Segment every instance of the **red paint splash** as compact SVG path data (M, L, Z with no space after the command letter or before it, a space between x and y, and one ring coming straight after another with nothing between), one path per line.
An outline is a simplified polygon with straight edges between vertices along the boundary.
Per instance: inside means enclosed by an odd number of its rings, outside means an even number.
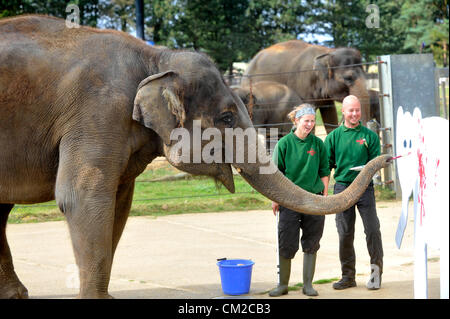
M439 169L440 159L437 159L436 163L436 167L434 179L434 185L436 188L437 184L438 175L437 173Z
M423 155L425 155L420 151L419 147L417 151L418 161L419 182L419 192L418 201L420 205L420 224L422 227L422 219L425 215L424 200L424 191L426 188L426 182L425 167L423 159Z

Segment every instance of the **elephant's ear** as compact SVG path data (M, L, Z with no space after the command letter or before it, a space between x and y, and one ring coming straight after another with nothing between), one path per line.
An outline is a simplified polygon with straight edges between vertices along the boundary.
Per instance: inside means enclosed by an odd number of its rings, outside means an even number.
M247 87L245 88L234 86L235 87L231 87L231 90L234 95L236 95L236 97L242 101L248 112L251 119L252 119L252 113L253 107L256 103L256 98L254 94L252 94L250 88Z
M247 99L247 103L245 104L251 120L252 118L253 120L253 115L254 107L258 102L258 100L255 95L251 92L249 92L246 98Z
M331 56L329 53L325 53L316 57L315 56L313 69L318 71L323 78L326 79L330 79L332 76L332 71L330 67Z
M135 99L132 118L146 127L152 129L162 138L163 142L167 145L171 145L170 134L173 129L184 125L185 117L185 109L180 98L177 94L175 87L175 81L177 76L174 71L167 71L146 77L139 85Z

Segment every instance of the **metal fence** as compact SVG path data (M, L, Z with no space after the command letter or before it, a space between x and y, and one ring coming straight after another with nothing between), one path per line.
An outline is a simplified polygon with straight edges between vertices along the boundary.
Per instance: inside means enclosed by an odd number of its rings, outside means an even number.
M441 101L448 105L447 98L445 92L445 86L440 86L441 79L448 84L448 68L443 70L436 68L432 54L409 54L407 55L392 55L379 57L379 60L383 62L379 64L379 78L381 114L381 125L384 129L382 132L382 144L389 147L385 148L384 152L392 155L396 154L395 140L396 132L396 118L397 110L401 105L404 110L412 113L415 107L419 107L423 117L440 116L447 113L447 109L442 107ZM401 195L400 184L398 178L395 160L392 166L384 170L384 180L388 183L390 188L396 192L398 199ZM440 96L439 87L443 87L443 100Z
M392 87L392 70L387 71L386 66L396 62L391 61L391 56L382 56L376 61L358 64L359 65L377 65L379 70L378 73L374 73L366 74L367 89L377 91L378 95L381 117L381 121L375 121L375 126L370 127L379 134L382 144L382 153L395 154L394 143L394 110L392 98L394 92L405 92L405 87L409 82L405 82L401 85ZM449 72L448 68L433 69L434 75L434 80L430 80L435 92L439 92L441 97L436 100L439 106L433 108L438 111L436 115L441 115L448 119L448 100ZM306 70L287 72L260 74L254 74L250 76L238 73L223 76L228 85L240 85L242 78L246 76L251 77L275 75L292 73L315 72L319 70ZM163 200L203 197L231 196L234 194L196 194L191 196L155 198L133 199L133 202L139 202ZM383 181L378 177L377 184L395 185L391 187L394 189L399 185L395 181L395 167L390 171L385 171ZM326 98L328 99L301 100L310 103L328 101L330 102L329 107L334 107L334 99ZM55 207L57 205L37 204L35 205L16 205L17 208L30 206L37 207ZM292 123L288 122L270 124L269 126L280 126ZM255 190L248 192L239 192L235 194L256 194ZM150 180L137 180L136 183L157 182ZM268 140L268 145L274 145L278 139L275 141ZM256 128L261 127L266 127L269 125L255 125ZM426 55L421 55L420 59L424 58L429 59ZM323 123L331 126L336 125L329 123ZM423 86L418 90L423 92ZM426 110L423 116L428 116ZM349 65L348 67L353 67L358 65ZM268 148L270 154L273 150ZM413 67L411 71L417 71ZM153 162L158 161L162 160L154 160Z

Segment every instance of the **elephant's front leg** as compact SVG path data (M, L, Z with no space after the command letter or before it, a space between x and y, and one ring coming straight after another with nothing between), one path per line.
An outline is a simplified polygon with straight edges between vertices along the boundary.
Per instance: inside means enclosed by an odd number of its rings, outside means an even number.
M102 152L104 147L97 145L93 147L86 144L81 144L87 149L78 149L66 140L61 146L60 157L56 187L56 201L66 217L69 228L76 261L79 269L80 283L80 298L109 298L108 289L113 257L113 236L116 196L118 184L119 165L107 156L108 152ZM90 149L96 150L96 154L90 153Z
M338 126L338 117L334 101L325 101L327 102L322 102L323 104L318 105L322 118L325 129L327 133L328 134Z
M124 228L131 208L134 190L135 181L134 179L127 183L120 185L117 192L116 201L114 220L113 234L112 243L112 250L113 254L114 254L121 236Z
M79 270L80 284L79 298L109 298L108 289L113 258L112 240L113 228L113 218L115 200L114 196L103 196L101 199L98 194L87 199L81 200L78 207L70 212L66 213L68 223L75 257Z

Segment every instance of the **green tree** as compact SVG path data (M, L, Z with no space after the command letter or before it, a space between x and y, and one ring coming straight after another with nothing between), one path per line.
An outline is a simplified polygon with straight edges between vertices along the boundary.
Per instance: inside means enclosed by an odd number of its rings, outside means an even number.
M180 0L171 2L173 6L172 11L171 32L163 34L155 27L154 31L159 31L159 33L154 32L159 38L164 40L164 44L176 48L192 48L196 50L204 52L211 56L221 70L224 71L231 68L234 61L242 60L243 52L247 52L249 45L248 39L250 21L246 14L246 10L248 6L248 0L235 0L231 1L219 0Z
M3 17L13 16L18 15L24 13L24 5L23 1L22 1L1 0L0 1L0 18Z
M173 48L190 48L208 53L222 70L229 69L233 62L241 59L242 51L248 50L248 44L245 38L248 34L249 28L244 24L248 22L245 11L249 0L234 0L230 1L218 0L209 1L205 0L154 0L144 2L145 23L147 38L151 40L156 44L163 45ZM103 11L107 16L111 16L111 12Z
M332 40L324 42L324 44L331 47L353 47L359 49L365 61L373 61L378 55L399 53L403 51L403 45L405 38L404 33L396 27L394 22L399 18L400 14L401 4L406 0L401 0L396 2L385 0L372 1L374 0L350 1L339 0L323 1L313 1L309 3L310 13L308 18L308 22L315 27L315 33L331 36ZM378 26L373 19L375 14L379 15ZM369 7L370 4L375 4L377 11L373 10Z
M169 45L169 39L171 36L172 32L171 32L175 16L180 10L178 3L170 0L153 0L144 2L145 22L147 37L153 40L155 44Z
M247 12L249 19L251 31L250 36L256 50L251 54L252 56L258 51L275 43L299 38L300 34L308 30L308 26L306 18L309 7L303 1L293 0L250 0Z
M85 25L96 26L98 17L98 0L74 0L70 1L60 0L0 0L0 17L13 16L23 14L45 14L55 16L55 17L66 18L67 15L66 10L68 4L76 4L80 10L80 24Z
M149 23L153 29L153 39L171 47L180 48L191 48L208 53L215 61L221 70L231 69L232 63L236 61L248 60L261 49L280 41L297 38L298 34L305 30L303 16L306 8L301 5L301 1L281 0L190 0L165 1L153 1L152 9Z
M135 7L134 0L100 0L99 2L100 22L99 27L120 30L126 32L128 32L135 29Z
M440 64L448 65L449 18L449 9L447 0L410 0L404 2L401 7L401 16L397 19L396 24L397 28L403 32L406 36L403 46L404 51L411 53L421 53L432 52L436 61Z

